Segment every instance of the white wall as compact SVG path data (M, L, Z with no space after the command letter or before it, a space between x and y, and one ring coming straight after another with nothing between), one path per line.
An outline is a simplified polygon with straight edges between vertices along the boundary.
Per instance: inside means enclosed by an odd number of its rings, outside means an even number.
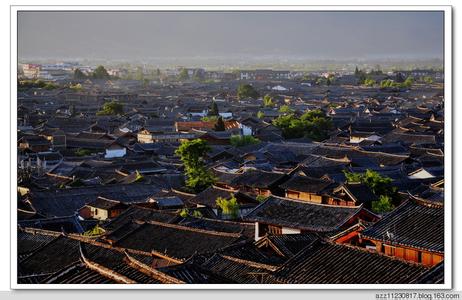
M123 149L106 149L105 159L106 158L111 158L122 157L126 155L126 148L121 148Z
M302 232L298 229L286 228L284 226L282 229L282 234L299 234Z

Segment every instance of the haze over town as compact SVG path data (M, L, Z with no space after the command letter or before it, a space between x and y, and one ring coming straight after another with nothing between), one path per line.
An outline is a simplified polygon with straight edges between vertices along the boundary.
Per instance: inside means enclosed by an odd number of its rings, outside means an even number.
M290 12L197 12L113 12L25 12L18 13L18 54L20 60L50 61L63 60L120 62L156 64L160 66L177 65L218 67L254 65L267 66L275 65L312 66L322 61L328 66L348 62L380 63L384 65L402 65L404 60L406 64L441 65L443 54L443 12L308 12L304 11Z
M433 284L440 289L447 278L448 271L445 234L445 176L445 71L443 67L443 12L65 12L20 12L17 75L17 159L17 248L17 284L333 284Z

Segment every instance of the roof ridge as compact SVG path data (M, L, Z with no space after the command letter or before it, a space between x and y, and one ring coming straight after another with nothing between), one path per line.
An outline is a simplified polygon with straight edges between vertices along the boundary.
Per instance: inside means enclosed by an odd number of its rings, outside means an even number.
M161 281L165 284L184 284L185 282L160 271L153 268L147 265L133 257L125 250L123 252L125 256L128 261L128 265L136 269L142 273L149 276Z
M255 262L248 260L238 258L226 255L220 254L216 254L228 260L253 267L265 269L270 271L274 271L279 267L266 264Z
M359 209L363 207L363 204L356 206L343 206L330 204L326 204L313 202L302 200L289 198L278 196L271 194L268 198L274 197L275 198L279 200L283 200L300 203L312 205L314 205L326 207L340 208L349 209ZM267 202L268 201L265 201L261 203L263 204Z
M137 282L111 269L92 261L85 256L85 252L83 248L82 247L82 243L79 243L79 248L80 256L84 264L90 269L97 272L103 276L114 280L119 283L133 284L137 283Z
M138 221L142 223L140 224L145 224L161 226L171 228L201 233L213 235L231 237L240 238L242 234L232 233L223 232L208 230L201 229L175 224L165 223L156 221L148 220L146 221Z

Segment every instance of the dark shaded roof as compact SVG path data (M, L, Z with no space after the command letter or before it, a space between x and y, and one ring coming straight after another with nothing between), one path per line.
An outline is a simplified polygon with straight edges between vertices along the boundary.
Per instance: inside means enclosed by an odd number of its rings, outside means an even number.
M330 186L332 186L332 182L326 180L315 178L304 176L294 176L284 183L279 186L283 189L288 190L298 191L302 192L319 194L323 193Z
M229 279L232 281L243 284L252 284L261 283L258 279L258 274L267 274L276 267L272 266L266 266L266 265L254 262L242 260L227 256L224 256L220 254L215 254L208 260L201 265L205 268L216 274L220 274L220 275Z
M232 233L241 234L249 238L253 238L255 235L255 227L254 223L249 223L228 221L216 219L200 218L189 217L181 219L177 224L184 226L201 229L212 231Z
M139 227L125 236L116 243L116 246L129 249L133 249L148 252L155 251L163 254L175 259L185 259L191 257L194 253L212 252L229 245L240 239L240 235L236 234L208 231L182 226L151 221L143 224Z
M442 253L444 250L444 209L442 203L437 203L414 198L410 199L385 216L374 225L364 230L361 235L366 238L382 241L388 244L395 244Z
M60 235L58 234L41 234L34 231L26 231L21 228L18 228L17 233L17 251L19 260L24 259L28 255L38 249L42 247L55 239Z
M228 199L233 195L235 196L238 203L241 204L258 204L259 202L255 200L255 199L251 197L236 191L224 189L212 186L203 191L199 193L194 197L188 200L188 202L200 205L203 205L212 208L217 208L216 201L219 196L223 198Z
M350 194L357 204L366 203L374 201L376 201L378 198L367 185L360 183L347 183L342 185L338 188L334 190L334 194L342 188L344 188L345 189L347 194Z
M79 250L79 242L75 240L62 236L59 237L50 242L37 250L18 264L18 275L22 276L25 275L50 275L78 261L80 257Z
M323 232L333 231L338 229L361 211L362 207L336 206L311 203L306 201L301 201L278 197L270 196L269 198L245 216L245 220L270 224L275 224L291 228L295 228L312 231Z
M271 186L284 179L286 176L285 174L281 173L266 172L258 170L249 170L244 173L240 175L232 180L231 185L236 186L245 186L263 188L268 188Z
M127 206L125 205L119 201L117 201L109 199L102 197L97 197L95 200L87 204L87 206L89 206L97 208L106 210L118 208L124 208Z
M392 284L409 283L429 269L419 265L410 263L383 255L358 248L319 240L314 242L278 269L275 273L273 278L280 283L311 284Z
M117 231L125 229L132 221L137 220L151 220L168 223L177 217L177 214L171 212L161 211L156 210L135 205L131 205L129 208L124 211L118 216L102 226L113 233L110 234L117 234Z
M26 227L31 228L35 228L47 230L51 231L71 233L83 233L85 230L77 216L78 215L72 215L72 216L52 218L43 218L28 220L18 221L18 225L24 228Z
M50 276L42 281L42 283L47 284L114 284L118 282L102 275L98 272L89 268L84 263L78 262L73 264Z
M408 145L415 144L434 144L436 143L435 136L433 135L426 135L418 134L406 133L397 131L393 131L386 135L382 138L382 143L391 143L400 142Z
M182 199L177 196L163 196L161 197L153 197L154 203L160 208L179 207L183 207L184 205L184 201L183 203Z
M66 147L71 148L81 148L99 150L103 150L116 143L114 140L97 139L79 138L67 136L66 139Z
M419 284L444 284L444 260L433 267L421 276L415 279L412 283Z
M294 256L314 241L319 239L318 235L314 233L305 233L301 234L296 234L274 235L268 235L259 240L256 244L259 245L267 244L275 248L283 255L288 259Z
M124 253L116 250L89 244L83 242L81 245L83 257L91 262L95 263L106 268L131 280L137 283L149 284L160 283L159 281L143 273L139 270L133 267L126 263Z
M176 278L186 283L191 284L210 284L237 283L224 277L219 274L215 274L199 265L188 261L188 262L183 263L172 266L164 267L156 269L163 273Z
M138 184L128 184L124 185L89 186L74 188L59 189L48 191L36 191L32 193L29 200L36 211L41 214L47 216L66 216L73 215L79 209L99 196L120 201L125 203L136 202L145 202L149 196L151 196L160 189L154 185Z

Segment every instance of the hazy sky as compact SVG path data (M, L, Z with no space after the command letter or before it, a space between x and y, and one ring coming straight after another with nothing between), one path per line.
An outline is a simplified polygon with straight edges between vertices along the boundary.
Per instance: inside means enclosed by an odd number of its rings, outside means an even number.
M18 12L18 46L19 58L90 58L140 59L154 57L237 56L259 56L272 55L283 57L300 56L312 58L340 59L359 58L443 58L443 12Z

